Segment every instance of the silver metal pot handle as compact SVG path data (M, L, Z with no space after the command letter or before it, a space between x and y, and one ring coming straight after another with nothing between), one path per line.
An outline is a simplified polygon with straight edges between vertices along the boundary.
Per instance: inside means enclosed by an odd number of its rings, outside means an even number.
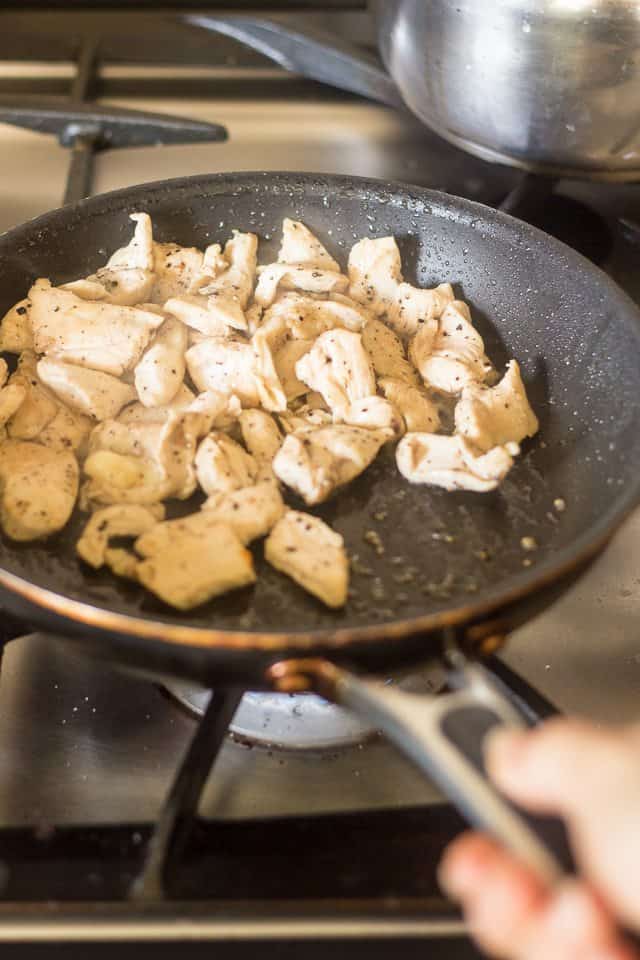
M573 865L563 824L555 819L534 817L519 809L501 794L489 779L484 764L484 741L489 733L502 725L523 727L527 725L520 713L491 682L490 674L475 664L468 664L456 674L463 685L453 692L435 696L407 693L374 680L364 679L325 661L311 660L276 664L270 675L278 684L278 672L292 680L294 670L306 675L322 695L364 717L373 724L434 782L473 826L491 834L539 877L545 885L553 886ZM292 689L292 684L279 683L280 689Z
M218 16L193 13L185 15L182 21L201 29L229 36L274 61L287 70L343 90L352 92L397 108L405 105L395 84L376 56L330 33L317 29L288 26L266 19L241 16Z

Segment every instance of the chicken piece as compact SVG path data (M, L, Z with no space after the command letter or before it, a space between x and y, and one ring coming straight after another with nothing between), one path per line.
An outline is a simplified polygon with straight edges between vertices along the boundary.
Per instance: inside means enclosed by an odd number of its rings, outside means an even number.
M263 308L260 304L254 303L245 310L245 319L249 336L252 336L261 324L263 315Z
M170 415L185 412L197 397L183 382L169 404L152 407L146 407L138 402L130 404L123 409L118 417L119 423L166 422Z
M305 404L294 412L290 412L285 414L280 414L278 418L282 428L286 434L317 427L328 426L333 423L333 416L325 410L314 408Z
M284 513L285 506L276 483L268 480L233 492L223 493L213 493L203 505L202 509L215 517L218 521L231 527L245 546L257 538L266 536Z
M198 293L204 284L211 279L204 273L204 254L195 247L184 247L174 243L153 243L153 268L154 280L149 299L156 304L163 305L170 299Z
M222 432L218 431L209 434L199 444L195 458L195 465L198 483L207 496L217 492L227 492L237 490L254 484L258 471L256 460L231 438Z
M378 396L372 396L354 402L346 411L343 418L348 425L370 429L388 431L388 441L396 439L404 432L404 423L399 413L389 400Z
M372 317L364 326L361 334L363 346L370 358L377 377L390 377L408 384L416 385L420 382L415 370L406 358L404 347L401 340L389 326Z
M273 470L278 479L297 493L310 505L323 502L339 487L349 482L361 473L372 462L382 445L389 439L390 431L365 429L343 425L335 425L316 429L302 430L287 436L273 462Z
M22 401L6 424L9 436L16 440L32 440L38 437L43 429L56 417L59 405L48 390L40 382L37 371L37 358L33 352L25 351L20 356L17 369L10 378L8 386L17 387L24 393Z
M88 300L95 301L107 299L107 292L104 286L96 280L85 278L82 278L59 285L61 289L70 292L84 300Z
M229 267L218 275L202 289L202 293L220 300L225 298L238 304L242 311L246 308L252 295L256 273L258 240L257 236L252 233L244 233L234 229L232 238L226 243L224 250L224 259Z
M252 584L256 579L251 555L230 526L219 522L215 515L205 511L181 519L162 522L136 540L135 549L145 559L137 565L138 580L163 601L181 610L188 610L228 591Z
M160 521L164 519L164 509L160 504L153 509L137 505L117 504L94 511L76 544L76 549L81 558L96 570L105 564L105 553L109 546L109 541L116 537L137 537L150 530Z
M242 407L238 398L234 395L222 394L216 391L211 390L199 394L188 407L189 412L203 415L203 423L207 423L202 435L207 432L213 427L223 430L229 430L242 414Z
M422 369L426 367L433 354L438 333L438 321L434 318L421 325L417 332L410 341L408 351L409 358L414 367L422 374Z
M289 290L299 290L316 294L337 292L341 293L346 291L349 282L347 277L332 270L314 268L302 265L281 263L274 263L257 268L259 278L254 293L254 301L264 307L270 306L276 298L279 287Z
M136 393L133 387L105 373L50 359L45 357L37 363L37 372L40 379L58 398L76 412L97 420L105 420L117 416L123 406L135 399Z
M66 361L118 376L137 363L153 332L162 322L162 317L150 312L127 306L118 306L110 303L85 301L71 293L51 286L49 280L36 280L28 295L31 301L30 317L34 334L35 351L61 361Z
M66 451L56 451L37 443L8 440L0 445L0 523L7 536L16 541L27 541L46 538L62 529L68 521L73 509L78 491L78 465L73 453Z
M439 318L448 305L455 299L451 285L447 283L440 285L434 289L421 289L404 282L399 284L396 290L394 300L390 305L386 315L386 322L402 337L406 338L414 336L423 324L428 324L433 320Z
M205 276L214 279L229 268L229 264L224 255L220 244L216 243L210 245L205 249L203 257L203 272Z
M27 391L26 387L18 383L12 383L0 389L0 427L4 428L6 424L17 411L24 401L27 395Z
M423 433L408 433L400 442L396 451L396 460L398 468L404 477L413 483L422 483L442 487L447 490L465 490L484 492L495 489L506 475L513 464L513 455L518 452L517 444L510 447L497 447L483 456L477 456L469 444L460 435L445 436Z
M492 366L485 353L483 340L472 324L468 306L463 301L454 301L446 307L438 323L438 329L431 345L420 339L425 333L421 329L410 345L410 357L418 369L426 384L443 393L454 396L469 384L484 380L491 371Z
M398 286L403 281L400 252L393 236L374 239L365 237L352 247L348 260L349 296L367 308L378 318L386 315L394 303Z
M286 343L288 336L286 324L282 318L273 317L264 320L253 336L251 343L255 357L255 367L258 390L261 404L267 411L285 411L287 407L287 397L279 378L275 367L274 354Z
M154 281L154 260L152 226L151 218L145 213L135 213L129 216L135 224L134 234L128 245L115 251L105 266L87 279L88 283L99 284L104 291L101 297L89 296L88 299L107 299L110 303L125 306L132 306L146 300L150 297ZM72 292L83 298L84 296L77 284Z
M440 426L440 417L438 409L421 388L393 378L384 377L377 382L386 399L390 401L402 417L407 432L418 432L433 433L437 431Z
M168 497L186 499L196 490L197 480L194 461L198 440L209 430L211 419L203 413L186 412L171 414L166 421L121 423L115 420L106 421L94 429L90 437L89 454L83 468L90 481L85 491L86 499L105 504L130 503L145 505L155 503Z
M296 376L296 365L299 359L309 352L313 345L313 340L288 340L276 351L273 360L275 371L287 401L293 400L307 393L309 388Z
M32 351L34 347L33 342L33 333L30 318L31 301L26 297L9 309L0 322L0 351L19 354L25 351Z
M104 556L104 563L114 575L135 581L138 581L137 570L139 561L137 556L131 551L124 548L106 548Z
M274 527L265 543L265 558L273 566L290 577L304 589L318 598L329 607L338 608L346 604L349 578L349 564L342 537L317 517L289 509Z
M184 378L186 366L185 355L187 348L187 332L185 326L177 319L169 317L157 331L153 340L134 369L134 380L138 398L143 405L149 407L164 406L170 403L176 394Z
M73 450L77 457L82 458L86 450L86 443L94 424L91 419L72 410L61 404L56 415L36 436L37 442L56 450Z
M339 294L331 294L331 299L315 299L310 296L297 293L286 293L268 308L265 314L265 320L276 317L284 318L293 339L313 340L326 331L339 327L357 332L362 329L367 319L361 307Z
M251 409L242 412L239 418L241 434L245 446L256 462L257 468L256 480L260 481L274 479L272 463L282 443L282 437L278 428L271 415L261 410Z
M289 264L296 264L340 273L340 266L329 253L313 233L301 222L284 218L282 226L282 240L278 255L278 262Z
M183 323L208 337L224 337L233 335L234 329L247 330L247 322L239 303L228 298L211 296L207 298L201 295L185 295L178 297L170 298L164 305L165 310Z
M491 388L472 383L464 388L455 410L456 430L484 452L512 441L518 443L527 437L531 437L538 431L539 423L529 404L517 361L511 360L502 381Z
M210 338L189 348L186 354L187 367L192 380L200 391L213 390L223 393L236 395L244 407L260 407L260 395L256 367L256 357L251 343L230 341L219 338Z
M340 329L336 329L319 336L311 350L296 363L296 375L313 390L320 392L337 419L342 419L346 410L353 402L374 395L376 391L376 380L370 360L363 346L360 334Z

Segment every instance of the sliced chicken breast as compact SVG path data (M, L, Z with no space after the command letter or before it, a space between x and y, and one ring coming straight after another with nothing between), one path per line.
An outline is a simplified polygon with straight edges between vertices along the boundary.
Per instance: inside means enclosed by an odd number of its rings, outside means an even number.
M332 270L314 268L303 265L280 263L275 263L257 268L259 278L254 293L255 302L266 308L274 302L280 287L286 290L298 290L318 294L326 294L334 292L342 293L346 291L349 282L347 277Z
M104 291L102 296L87 298L92 299L107 299L110 303L128 306L141 303L150 297L154 281L154 260L152 226L151 218L145 213L134 213L129 217L135 224L134 234L129 244L115 252L104 267L97 270L95 274L88 278L89 283L98 283ZM77 286L73 291L82 298L83 294Z
M308 392L308 387L296 376L296 365L299 360L310 351L313 345L313 340L288 340L273 354L273 360L275 371L288 402L294 400Z
M169 405L183 382L186 368L185 353L187 349L187 329L179 320L172 317L167 319L157 331L153 340L134 369L134 381L138 398L144 406L151 407Z
M504 478L513 464L513 456L518 448L497 447L488 454L478 456L464 439L457 435L445 436L423 433L408 433L399 443L396 453L397 466L404 477L413 483L422 483L442 487L448 491L463 490L486 492L495 489Z
M439 320L437 332L431 343L423 330L419 331L410 346L409 355L427 385L445 394L454 395L460 393L465 386L485 379L493 368L485 353L484 343L478 331L473 327L468 306L461 301L454 301L447 306Z
M16 541L27 541L46 538L62 529L69 520L77 497L79 472L77 462L72 452L55 450L37 443L12 440L6 440L0 447L0 523L7 536Z
M213 390L223 393L236 395L244 407L260 407L260 395L257 382L256 357L251 343L231 341L218 338L210 338L190 347L186 354L187 367L192 380L200 391Z
M218 299L226 298L231 301L237 303L242 310L246 309L252 294L256 275L258 239L254 233L244 233L234 229L232 238L226 243L224 250L224 259L228 265L227 269L217 274L215 278L202 289L202 293Z
M218 521L231 527L245 546L254 540L267 535L284 513L285 506L276 483L268 480L233 492L215 493L208 498L201 508L213 516Z
M270 564L290 577L304 589L318 598L329 607L338 608L346 604L349 578L349 565L342 537L317 517L289 509L275 526L265 543L265 557Z
M394 237L389 236L381 238L364 238L352 247L348 260L349 296L363 305L377 317L385 316L395 302L396 291L403 278L400 253Z
M162 316L133 307L100 302L85 301L71 293L51 286L48 280L37 280L28 295L31 302L30 315L36 352L46 354L54 359L75 364L119 376L137 363L152 334L162 324Z
M296 363L296 375L313 390L320 392L337 419L341 419L349 406L356 401L374 395L376 391L376 380L371 362L363 346L360 334L340 329L336 329L319 336L311 350Z
M457 431L483 451L511 442L519 443L527 437L531 437L538 431L539 423L529 403L517 360L511 360L502 381L492 388L471 384L463 389L461 398L456 405L455 422Z
M259 469L255 459L230 437L218 430L205 437L199 445L195 458L195 466L199 485L207 495L237 490L254 484Z
M160 523L136 540L135 549L145 559L138 564L137 575L140 582L166 603L180 610L187 610L200 605L221 594L254 583L256 579L251 555L231 527L218 521L213 513L202 511L184 518Z
M40 380L64 403L76 412L100 421L116 417L122 408L136 398L136 392L134 388L109 374L54 360L44 357L37 363L37 370Z
M96 510L89 519L76 545L76 549L81 558L96 570L106 563L105 555L111 539L117 537L137 537L155 527L158 522L164 519L164 509L161 505L151 508L129 504L118 504Z
M25 298L9 309L0 322L0 351L19 354L25 351L34 350L33 337L30 316L31 302L29 298Z
M208 337L225 337L232 336L234 330L245 330L248 325L241 307L237 301L212 295L208 297L201 295L185 295L181 297L170 298L164 305L166 311L188 326Z
M390 377L383 377L378 382L379 387L386 399L390 401L402 417L407 432L435 433L440 427L440 415L437 407L421 388Z
M416 372L411 363L407 360L403 343L393 330L381 321L371 317L362 329L362 345L370 357L376 376L381 377L390 377L403 382L416 385L420 382Z
M239 418L240 428L244 444L256 462L257 468L256 480L269 480L274 478L272 463L283 441L282 436L272 416L264 411L255 409L243 410Z
M34 440L41 432L57 415L59 404L48 389L40 381L37 371L37 356L30 351L25 351L20 356L16 370L9 379L9 386L16 387L24 394L22 401L7 423L8 434L13 440Z
M301 222L286 218L284 218L282 226L282 240L278 255L278 262L289 264L298 264L340 273L340 266L313 233Z

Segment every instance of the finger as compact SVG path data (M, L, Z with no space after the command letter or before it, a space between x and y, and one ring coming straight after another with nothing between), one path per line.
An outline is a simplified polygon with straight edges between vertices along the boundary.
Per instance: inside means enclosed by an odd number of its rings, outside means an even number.
M466 913L470 933L484 949L499 957L513 956L514 945L524 943L530 925L547 900L547 895L536 879L493 841L481 834L469 833L457 839L448 849L440 865L439 878L442 886L451 896L461 901Z
M582 812L600 798L606 797L608 804L611 798L611 784L621 779L627 780L631 769L637 782L637 789L640 795L640 776L634 773L638 765L634 762L630 765L633 755L628 739L616 732L599 730L583 722L555 719L534 730L526 732L501 730L489 737L487 744L487 764L490 775L498 785L514 799L539 812L556 812L569 815Z

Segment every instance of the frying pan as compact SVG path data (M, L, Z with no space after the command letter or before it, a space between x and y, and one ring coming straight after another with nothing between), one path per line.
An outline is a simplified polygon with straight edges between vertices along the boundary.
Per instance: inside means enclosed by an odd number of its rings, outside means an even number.
M283 216L301 218L343 263L355 238L393 234L399 241L406 278L425 287L450 279L460 297L468 301L491 356L500 368L512 355L519 359L541 427L499 490L485 495L409 485L399 474L388 450L354 483L316 511L344 536L353 561L352 592L344 611L330 611L264 562L256 546L257 584L185 614L172 612L138 586L83 567L73 549L84 519L77 514L63 532L41 545L0 541L0 598L5 608L41 628L73 638L98 654L149 672L194 679L208 686L270 687L285 691L314 690L367 716L442 787L473 823L490 830L551 883L562 868L545 835L490 787L481 762L484 736L498 724L523 722L475 655L494 648L509 630L551 602L583 570L638 501L640 490L640 330L638 309L602 272L565 246L521 222L477 204L419 188L340 176L246 173L189 178L144 185L85 200L41 217L0 236L0 309L9 308L39 275L58 283L90 273L131 236L130 212L144 210L152 215L156 239L201 246L227 238L232 228L258 232L262 261L275 258ZM434 656L445 656L454 692L437 698L418 697L359 676ZM175 505L174 514L197 508L195 501ZM370 530L377 532L383 550L371 548ZM534 538L537 549L525 552L522 538Z

